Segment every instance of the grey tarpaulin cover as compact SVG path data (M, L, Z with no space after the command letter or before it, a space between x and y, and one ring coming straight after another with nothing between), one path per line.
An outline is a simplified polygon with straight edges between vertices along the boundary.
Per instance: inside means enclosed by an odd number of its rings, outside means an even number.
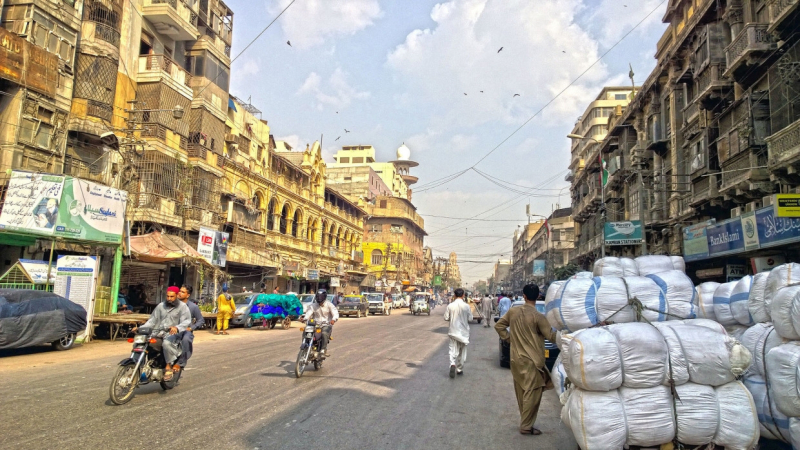
M78 333L86 329L87 323L87 311L81 306L55 294L46 291L30 290L0 289L0 349L25 347L50 343L56 341L69 334Z

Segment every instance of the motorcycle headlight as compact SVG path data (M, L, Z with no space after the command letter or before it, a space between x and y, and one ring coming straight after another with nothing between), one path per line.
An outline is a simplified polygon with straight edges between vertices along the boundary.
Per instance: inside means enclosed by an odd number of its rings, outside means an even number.
M147 342L147 336L145 335L136 335L133 342L136 344L142 344Z

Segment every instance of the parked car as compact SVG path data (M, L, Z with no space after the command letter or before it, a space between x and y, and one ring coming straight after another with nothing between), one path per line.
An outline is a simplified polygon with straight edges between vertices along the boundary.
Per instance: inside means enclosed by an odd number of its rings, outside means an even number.
M363 295L347 295L343 297L338 306L339 316L346 316L355 315L357 318L366 317L368 313L369 308L367 300Z
M384 302L384 294L378 293L367 293L365 296L368 302L369 312L374 315L379 313L385 315L391 314L391 302Z
M308 309L314 301L315 297L315 294L302 294L298 296L301 303L303 307L303 315L304 313L304 316Z
M68 350L74 346L76 335L87 328L87 312L83 307L59 295L47 291L16 289L0 289L0 349L22 348L46 344L50 344L57 350Z
M545 340L545 363L547 370L552 370L555 362L560 352L560 350L555 343ZM510 344L500 339L500 367L510 368ZM543 314L545 313L545 303L541 301L536 301L536 310ZM512 308L523 305L525 303L523 299L512 303ZM499 316L495 316L494 320L496 323L499 319Z
M229 326L242 326L246 328L249 328L253 326L253 320L250 316L250 312L254 302L258 294L254 293L236 293L231 295L236 306L236 309L233 317L229 322Z

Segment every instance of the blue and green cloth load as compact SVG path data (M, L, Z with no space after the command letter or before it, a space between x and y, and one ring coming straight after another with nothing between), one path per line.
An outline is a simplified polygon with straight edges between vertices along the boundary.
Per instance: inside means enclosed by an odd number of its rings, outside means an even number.
M303 307L297 296L293 295L269 294L259 294L256 299L250 311L250 316L255 320L279 318L282 319L288 316L300 316L303 312Z

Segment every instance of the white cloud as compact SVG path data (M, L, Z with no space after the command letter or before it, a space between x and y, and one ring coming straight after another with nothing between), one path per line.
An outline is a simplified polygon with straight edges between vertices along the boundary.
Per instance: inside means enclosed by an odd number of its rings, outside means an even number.
M370 97L369 91L361 91L351 86L348 81L348 74L337 67L325 83L323 82L322 77L314 71L310 73L297 92L298 95L312 95L315 100L313 107L321 111L327 106L339 110L343 109L350 105L354 100L362 100Z
M260 72L260 58L255 59L251 59L245 60L241 67L237 68L238 76L243 77L247 77L255 75Z
M352 35L373 24L375 20L383 15L377 0L302 0L293 4L279 20L287 39L291 41L293 47L300 49L306 49L324 43L327 38L341 36ZM276 15L288 5L291 0L280 0L268 9L271 14Z
M600 4L593 8L586 20L587 25L593 34L597 34L601 45L606 48L614 44L642 20L642 23L629 37L642 36L652 28L657 26L666 27L661 21L667 4L661 0L637 0L625 2L618 0L602 0ZM655 50L655 44L653 44L650 57Z

